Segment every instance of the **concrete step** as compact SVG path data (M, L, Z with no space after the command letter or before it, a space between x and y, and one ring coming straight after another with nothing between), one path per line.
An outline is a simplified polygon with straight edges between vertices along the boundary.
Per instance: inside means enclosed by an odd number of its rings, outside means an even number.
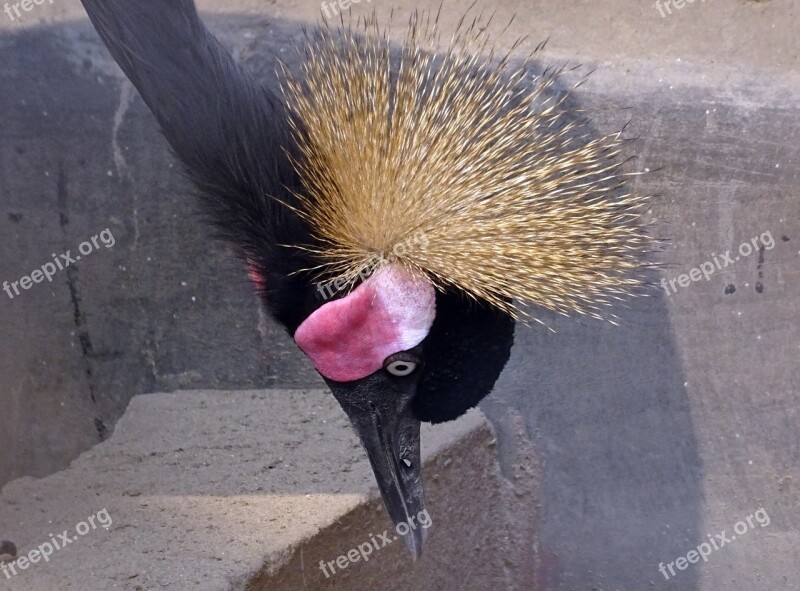
M531 523L533 476L521 476L513 486L499 472L493 431L479 410L446 425L423 428L423 456L429 514L420 518L428 533L425 555L413 564L383 508L366 455L331 394L318 390L270 390L262 391L192 391L136 396L110 439L81 455L69 468L43 479L23 478L8 483L0 497L0 534L17 545L19 558L0 572L0 589L12 591L108 591L215 590L375 589L388 585L401 589L531 589L523 581L533 550Z

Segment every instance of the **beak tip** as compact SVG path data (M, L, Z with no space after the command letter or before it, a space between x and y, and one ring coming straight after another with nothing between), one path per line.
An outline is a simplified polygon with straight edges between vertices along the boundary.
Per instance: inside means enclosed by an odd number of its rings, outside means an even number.
M404 537L405 544L413 562L417 562L422 557L425 540L427 536L427 533L426 529L418 529L412 531Z

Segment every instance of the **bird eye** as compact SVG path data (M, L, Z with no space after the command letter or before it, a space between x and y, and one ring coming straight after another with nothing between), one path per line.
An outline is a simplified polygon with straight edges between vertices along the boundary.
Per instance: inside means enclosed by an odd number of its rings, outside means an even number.
M395 360L388 364L385 368L390 374L399 377L404 377L410 375L417 367L417 363L412 361L402 360Z

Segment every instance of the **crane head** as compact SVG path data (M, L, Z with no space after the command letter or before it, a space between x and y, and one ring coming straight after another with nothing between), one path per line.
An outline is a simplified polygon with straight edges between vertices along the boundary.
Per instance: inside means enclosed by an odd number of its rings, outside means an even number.
M402 522L413 525L413 518L425 511L425 499L421 476L420 421L440 422L457 418L487 394L508 358L513 338L513 322L506 315L470 304L454 295L439 294L425 277L408 271L401 266L390 264L380 269L346 296L324 303L307 317L294 333L295 340L323 377L348 417L366 450L387 510L396 525ZM421 553L425 529L410 527L404 541L415 559Z

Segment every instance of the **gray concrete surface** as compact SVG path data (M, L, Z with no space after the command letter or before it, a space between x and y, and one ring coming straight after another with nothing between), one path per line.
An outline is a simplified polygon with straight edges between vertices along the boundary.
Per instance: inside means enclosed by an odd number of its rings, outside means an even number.
M505 41L528 34L523 50L550 36L543 61L582 63L596 71L576 97L594 112L597 127L608 132L630 117L637 166L659 171L634 180L634 190L656 194L652 215L668 238L663 278L672 279L768 231L775 243L669 295L660 289L621 312L621 326L543 317L557 332L520 328L511 364L483 409L497 428L501 465L510 476L518 442L527 436L541 462L543 486L531 518L537 533L531 565L535 582L520 589L598 590L637 589L767 591L800 588L798 373L798 264L800 260L799 131L798 3L788 0L687 3L662 19L652 2L545 0L524 4L514 1L496 3L498 23L517 13ZM0 279L18 277L108 225L119 241L56 282L0 304L0 482L24 474L45 476L109 433L133 394L182 387L308 386L319 383L290 343L258 312L243 276L218 244L209 243L153 123L136 96L130 98L74 1L57 2L36 14L44 22L4 23L0 35L0 236ZM320 16L318 2L238 0L226 3L200 2L213 28L257 72L266 77L277 54L284 57L302 27ZM667 580L658 570L659 562L670 563L749 516L762 507L772 519ZM419 3L374 1L355 8L405 14ZM461 8L445 7L441 24L446 30L461 16Z
M174 170L174 163L146 107L122 80L86 19L53 27L13 28L8 22L0 35L0 122L0 237L0 281L15 281L51 260L51 253L75 253L79 244L109 227L117 243L111 248L101 248L45 284L39 284L11 300L0 291L0 390L5 393L0 412L0 483L23 474L43 476L65 465L80 452L108 435L133 394L199 386L221 388L321 386L322 382L290 339L259 310L246 275L222 244L211 240L186 184ZM237 27L253 27L257 24L240 16L226 26L237 29L227 37L248 41Z
M22 570L0 572L0 591L134 591L185 590L209 591L287 589L375 589L390 576L395 588L486 589L498 583L507 589L521 585L534 528L524 517L532 505L536 484L529 457L520 459L513 486L500 474L491 426L477 409L440 429L424 428L423 462L428 485L429 519L421 518L428 535L427 553L413 565L382 506L368 462L342 411L327 391L271 390L230 392L202 391L136 397L111 438L78 458L69 469L41 480L25 477L5 486L0 497L0 522L24 557L65 530L74 541ZM342 570L322 572L319 561L332 561L374 538L380 547Z

